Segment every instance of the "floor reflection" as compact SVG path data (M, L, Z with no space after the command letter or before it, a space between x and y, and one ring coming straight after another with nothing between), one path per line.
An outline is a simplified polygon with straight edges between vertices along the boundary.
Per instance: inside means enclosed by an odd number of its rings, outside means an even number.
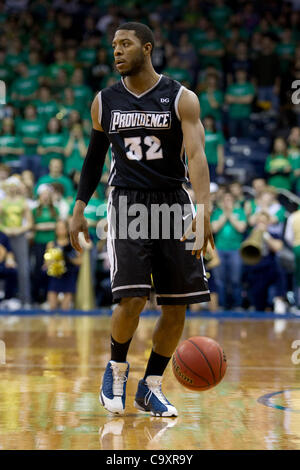
M169 365L163 384L163 391L180 412L178 418L155 418L137 411L133 405L137 384L143 373L151 346L151 336L155 319L142 318L128 357L131 367L127 390L126 412L124 416L113 417L102 408L98 399L99 388L103 371L109 356L109 318L85 317L17 317L14 322L0 317L0 339L6 343L6 364L0 365L0 449L152 449L300 449L300 392L299 388L300 366L292 362L293 342L300 337L300 322L286 321L278 326L278 321L225 321L188 319L182 339L197 335L209 336L215 339L224 347L228 360L228 369L224 379L215 389L200 393L190 392L177 383ZM272 394L268 401L272 407L258 401L259 397Z

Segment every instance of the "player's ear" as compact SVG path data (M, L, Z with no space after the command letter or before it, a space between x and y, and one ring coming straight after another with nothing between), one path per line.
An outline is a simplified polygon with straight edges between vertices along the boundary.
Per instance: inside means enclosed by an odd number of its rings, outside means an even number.
M151 43L149 43L151 42L147 43L144 45L144 49L147 54L147 55L151 55L152 47Z

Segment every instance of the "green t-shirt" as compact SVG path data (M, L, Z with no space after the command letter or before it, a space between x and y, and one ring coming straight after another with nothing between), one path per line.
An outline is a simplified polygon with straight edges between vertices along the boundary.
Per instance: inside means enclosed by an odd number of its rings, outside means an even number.
M83 48L79 49L77 57L79 62L83 64L85 66L89 66L93 65L96 60L97 54L97 52L95 48Z
M10 134L0 135L0 147L17 148L23 148L22 140L19 136ZM1 162L3 163L7 163L11 161L17 160L19 159L19 155L13 153L7 152L5 155L1 154Z
M279 58L280 68L282 73L286 73L288 70L295 53L295 45L292 43L287 44L281 43L279 43L276 47L275 51L277 54Z
M299 174L297 177L294 173L295 171L300 169L300 149L296 148L289 148L288 152L288 156L290 164L292 169L291 181L294 185L295 183L295 188L298 194L300 191L300 179Z
M203 42L207 40L207 32L198 28L192 28L189 33L188 32L190 42L194 45L197 50L203 43Z
M164 74L171 77L175 80L179 81L180 83L185 82L191 83L192 79L191 75L190 75L189 71L181 68L180 68L169 67L165 69L163 73Z
M30 138L39 140L40 137L44 131L44 122L38 118L34 120L28 120L24 119L17 123L17 133L21 136L26 155L35 155L37 152L37 144L30 144L23 141L27 138Z
M11 94L14 93L23 97L27 97L31 95L36 92L39 86L39 85L38 81L36 77L32 77L22 78L23 77L16 79L12 84L10 92Z
M291 188L291 174L289 173L283 174L283 170L287 168L291 168L290 162L289 162L288 158L282 155L269 155L266 161L265 167L265 171L269 174L268 180L268 184L275 187L290 190ZM276 173L272 174L273 170Z
M38 117L39 117L44 120L45 124L47 124L52 117L55 117L58 112L59 109L57 104L56 101L52 100L48 101L49 102L44 102L40 100L36 100L32 103L35 105L37 112Z
M84 215L86 219L91 221L93 222L97 222L103 218L107 218L107 202L98 198L91 198L88 204L85 208L84 211ZM89 226L89 232L93 238L96 238L97 234L96 233L96 226ZM72 215L75 204L74 200L71 206L69 214Z
M212 21L214 25L217 29L222 30L226 28L226 25L232 12L232 11L228 6L224 5L222 6L217 6L211 9L209 16Z
M34 224L52 222L56 222L59 216L58 211L54 206L55 218L51 212L49 206L43 206L40 215L39 212L39 208L34 208L32 212L33 216ZM34 236L34 242L37 243L46 244L50 242L55 240L55 230L40 230L36 229Z
M221 121L222 115L222 110L223 98L224 100L223 93L219 90L217 90L213 92L213 96L215 100L219 105L218 109L212 107L208 98L209 97L207 92L203 92L199 95L199 99L201 111L201 117L203 120L206 116L210 115L214 117L216 121Z
M41 162L42 166L47 167L49 166L50 159L57 158L63 161L64 161L64 154L63 150L65 146L65 136L61 133L54 134L52 133L47 133L42 136L39 142L39 146L46 148L46 149L50 147L60 147L62 148L62 152L51 151L41 156Z
M79 147L79 142L75 139L74 147L72 152L70 156L65 158L65 163L64 172L65 174L69 174L75 170L80 171L81 171L85 156L84 154L83 158L80 154ZM89 138L85 136L83 138L86 146L88 149L89 142Z
M39 64L29 65L28 68L29 76L34 78L43 77L46 75L46 69L44 65L40 63Z
M241 84L235 83L229 86L226 91L226 94L231 95L235 97L243 97L249 95L255 95L255 88L250 82L246 82ZM248 118L250 115L252 107L252 104L245 104L233 103L229 105L229 116L237 119L244 118Z
M13 81L14 77L13 71L11 69L8 65L4 63L5 64L0 64L0 80L4 81L6 84L10 84Z
M66 125L70 114L74 110L79 112L80 115L82 115L84 110L81 104L77 102L75 102L71 105L62 103L57 106L59 106L59 110L57 116L58 119L62 120L63 125Z
M241 244L243 240L243 234L237 231L229 221L227 220L221 229L214 235L216 248L219 250L229 251L234 250L239 250ZM246 216L242 208L234 208L233 213L239 221L247 221ZM211 218L211 222L216 221L223 215L224 211L218 206L213 212Z
M37 192L38 188L41 184L46 184L59 183L63 185L65 191L64 193L64 197L68 198L69 197L73 197L74 193L73 183L72 182L70 178L64 175L63 175L59 177L53 177L49 174L43 176L38 180L36 185L34 189L34 195L37 196Z
M75 85L71 87L73 88L74 96L75 100L79 107L83 108L84 106L88 106L91 101L93 96L91 88L85 85Z
M14 69L21 63L27 61L24 59L26 59L23 53L19 54L7 54L6 57L6 63L11 67Z
M201 49L205 49L206 51L210 51L214 52L219 51L223 51L224 49L223 43L218 39L213 39L215 40L204 40L201 46ZM221 60L219 57L203 55L200 50L199 54L201 59L201 63L203 67L204 68L209 65L214 65L216 68L221 69Z
M219 145L223 145L224 143L224 138L221 132L213 132L206 130L205 131L205 153L209 164L215 164L215 166L218 162L218 155L217 150Z
M66 63L62 64L52 63L48 68L47 72L47 76L53 80L55 80L57 77L61 69L65 70L66 73L69 78L71 77L74 71L74 66L71 66L73 65Z

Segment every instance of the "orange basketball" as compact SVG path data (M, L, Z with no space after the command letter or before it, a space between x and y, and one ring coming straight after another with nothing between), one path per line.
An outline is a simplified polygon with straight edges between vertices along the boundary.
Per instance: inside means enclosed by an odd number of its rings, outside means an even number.
M203 391L214 387L221 381L225 374L227 366L225 353L219 344L209 337L195 336L182 342L177 348L172 358L172 366L175 377L178 381L187 388L194 391Z

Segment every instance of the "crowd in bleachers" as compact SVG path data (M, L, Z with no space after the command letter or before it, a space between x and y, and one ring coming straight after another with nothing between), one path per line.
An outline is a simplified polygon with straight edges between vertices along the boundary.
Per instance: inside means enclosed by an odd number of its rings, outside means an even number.
M169 75L196 92L199 98L206 139L206 153L214 190L212 220L220 262L211 274L212 289L218 297L218 306L214 297L213 308L273 308L282 312L286 306L287 293L296 292L299 285L299 218L297 214L300 192L300 105L292 96L295 91L291 84L300 77L300 9L297 1L268 0L264 2L239 0L177 0L144 2L125 0L116 3L111 0L0 0L0 80L6 84L6 97L0 95L0 252L0 277L5 280L2 305L7 306L7 299L19 298L14 304L28 308L36 304L56 306L58 292L65 292L64 308L69 308L73 303L74 286L80 262L67 243L63 221L67 222L71 214L81 169L88 145L91 127L90 104L97 91L114 83L119 77L114 70L111 43L115 28L126 20L146 22L153 29L156 43L152 58L157 72ZM89 222L93 244L92 269L98 305L110 304L107 260L103 244L99 243L96 232L98 206L106 203L107 189L106 185L110 162L108 153L103 177L85 212ZM264 265L247 269L241 262L239 247L251 228L257 225L265 227L266 236L264 242ZM67 255L69 270L74 276L57 285L50 284L43 253L60 244ZM259 305L255 303L259 285L269 292L269 301ZM296 268L293 273L283 260L293 249ZM276 282L262 275L264 271L276 273Z

